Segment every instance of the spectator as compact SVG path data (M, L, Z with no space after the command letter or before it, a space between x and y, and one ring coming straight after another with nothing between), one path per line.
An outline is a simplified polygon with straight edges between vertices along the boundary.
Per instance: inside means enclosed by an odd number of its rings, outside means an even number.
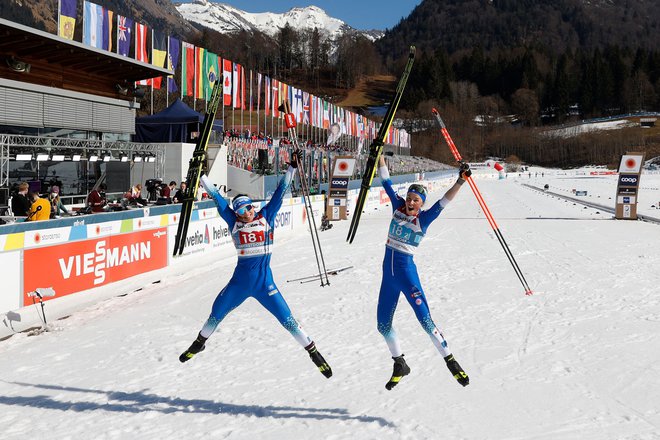
M107 188L106 184L99 184L99 189L93 189L90 193L87 198L87 205L91 207L93 213L97 213L104 212L104 209L107 204L105 193Z
M148 204L147 200L143 199L141 195L142 185L138 183L131 188L130 194L128 198L129 199L129 203L137 205L141 207Z
M29 188L29 185L25 182L21 182L18 186L18 192L12 197L11 208L14 216L26 217L29 213L31 202L27 197Z
M50 210L50 204L48 200L39 197L39 193L31 192L29 194L29 198L32 202L28 216L26 221L36 221L49 220L51 211Z
M167 203L170 204L172 203L172 196L176 190L176 185L178 184L174 181L170 181L168 187L164 188L163 191L162 196L167 198Z
M173 198L173 203L182 203L185 197L185 194L187 186L186 182L182 182L179 190L177 190Z
M51 209L51 215L56 218L61 216L63 213L69 216L69 210L62 204L60 197L60 190L59 186L55 185L51 189L50 197Z

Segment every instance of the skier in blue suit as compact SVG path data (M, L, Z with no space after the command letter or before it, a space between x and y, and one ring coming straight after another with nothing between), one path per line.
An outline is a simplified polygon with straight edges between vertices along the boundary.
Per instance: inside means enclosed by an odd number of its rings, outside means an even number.
M259 212L255 212L254 206L250 198L244 195L234 197L231 208L206 176L202 176L201 183L214 200L221 216L228 225L238 256L238 262L232 277L229 282L216 298L213 304L211 313L196 339L188 349L180 355L180 361L185 362L204 349L206 340L210 337L224 318L250 296L254 298L271 313L308 353L323 375L328 378L332 376L331 368L317 349L314 343L293 316L285 300L274 282L270 264L275 218L282 204L283 198L293 178L297 161L295 155L285 175L281 180L271 199Z
M384 158L380 156L379 173L384 188L392 203L393 214L388 233L385 256L383 263L383 273L377 308L377 318L378 330L384 337L394 361L393 373L385 388L390 390L397 385L401 378L410 373L410 368L406 363L395 331L392 324L400 293L403 293L406 299L413 309L418 320L446 362L447 366L454 377L462 386L469 385L469 378L454 358L442 333L432 320L426 298L420 282L413 256L425 234L428 227L455 196L467 177L472 174L467 163L461 165L457 182L445 193L444 197L431 206L429 210L421 210L426 200L427 191L421 184L412 184L408 189L405 200L395 193Z

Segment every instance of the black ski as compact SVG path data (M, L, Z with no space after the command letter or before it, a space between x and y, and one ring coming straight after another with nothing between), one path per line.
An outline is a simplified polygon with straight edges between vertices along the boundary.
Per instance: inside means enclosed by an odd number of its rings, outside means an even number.
M178 226L174 247L173 256L181 255L184 248L187 235L187 231L196 199L196 195L199 185L201 173L205 164L207 148L215 117L219 106L222 101L222 81L216 81L209 101L207 105L207 110L200 135L191 159L190 160L186 179L187 187L185 191Z
M287 280L287 283L299 281L301 283L311 282L319 279L320 278L319 274L312 275L298 278L295 279ZM353 266L346 266L335 269L331 269L327 270L327 275L335 275L346 270L353 268Z
M404 91L408 78L412 68L415 56L415 47L411 45L408 60L398 84L393 100L392 100L377 134L370 146L369 156L367 162L364 172L360 190L355 207L353 207L353 214L347 238L348 243L352 243L357 230L361 214L365 204L370 187L375 175L378 165L378 161L382 152L385 141Z

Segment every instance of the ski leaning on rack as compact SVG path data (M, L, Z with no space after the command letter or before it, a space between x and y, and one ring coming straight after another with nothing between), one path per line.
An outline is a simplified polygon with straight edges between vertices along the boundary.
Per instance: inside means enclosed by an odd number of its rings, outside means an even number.
M407 81L413 65L415 56L415 47L411 45L408 59L402 75L398 83L395 94L386 113L378 132L371 144L369 154L363 175L360 190L355 207L353 207L353 214L347 238L348 243L352 243L356 234L359 222L368 194L370 188L376 172L379 158L382 153L385 140L393 121L396 112L404 91Z
M532 295L533 293L526 280L500 230L474 181L470 175L466 179L497 238L514 270L525 290L525 295ZM432 112L436 119L440 127L443 136L457 162L463 163L463 160L448 131L444 122L435 108L433 108Z
M217 111L222 99L222 81L216 81L208 104L202 130L190 161L186 179L187 187L184 194L182 205L174 247L173 256L181 255L184 248L187 235L188 226L190 221L199 184L201 173L205 163L207 149L210 136Z
M306 214L310 231L318 269L318 278L322 287L330 284L326 267L322 251L310 196L310 191L301 157L297 134L295 116L292 112L288 100L285 100L279 109L285 113L285 121L289 138L294 146L296 154L297 166L303 202L305 206Z

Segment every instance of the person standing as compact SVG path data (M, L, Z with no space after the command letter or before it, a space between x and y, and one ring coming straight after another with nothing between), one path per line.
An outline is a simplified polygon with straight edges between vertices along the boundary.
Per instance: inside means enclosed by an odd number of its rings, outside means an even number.
M389 228L383 267L383 272L377 308L377 328L385 339L394 361L392 376L385 386L390 391L402 378L410 373L410 367L406 364L400 344L392 323L400 293L403 293L423 328L427 332L436 348L443 357L450 372L463 387L469 385L469 377L454 358L442 333L432 320L426 297L422 288L413 256L425 234L428 227L455 196L464 182L472 174L468 164L461 164L458 181L429 210L422 210L427 194L425 187L419 184L413 184L409 186L405 200L396 194L392 187L388 169L382 156L379 163L379 173L383 186L391 201L393 213Z
M28 198L29 185L25 182L21 182L18 186L18 190L16 194L12 196L11 207L13 215L17 217L27 217L30 209L31 202Z
M201 179L202 185L213 199L221 216L228 225L233 241L238 253L238 262L232 277L228 283L220 292L214 301L210 315L194 342L179 357L180 362L187 362L196 354L205 349L205 343L229 312L236 308L249 297L253 297L272 314L306 351L321 373L327 378L332 377L332 370L316 347L315 343L306 333L292 314L287 303L274 282L270 266L275 218L282 204L283 198L293 178L297 162L294 156L290 165L269 202L257 212L251 199L244 194L234 197L231 208L205 174Z

